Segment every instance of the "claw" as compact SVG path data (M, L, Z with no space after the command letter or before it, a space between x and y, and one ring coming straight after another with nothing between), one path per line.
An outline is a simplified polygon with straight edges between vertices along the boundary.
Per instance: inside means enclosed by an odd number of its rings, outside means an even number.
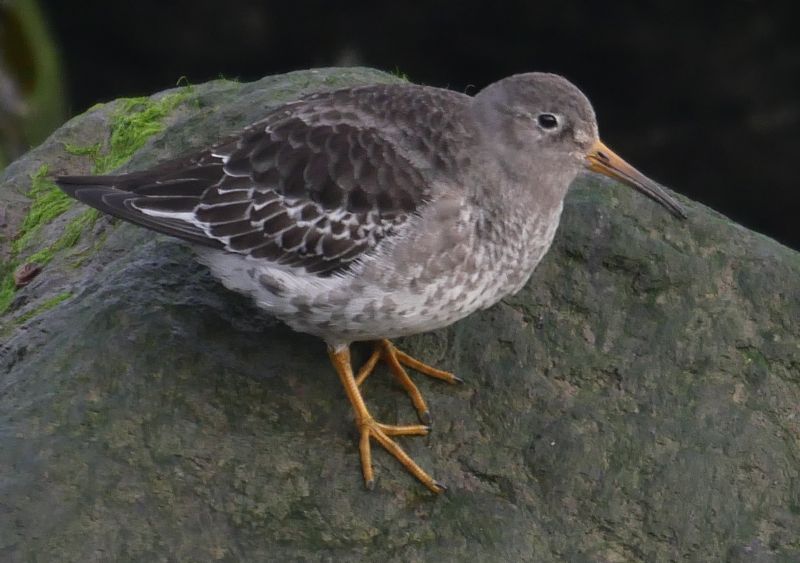
M437 369L422 362L399 350L388 340L376 341L373 353L359 371L356 377L356 382L359 387L374 370L379 360L384 359L394 377L407 392L418 414L419 420L424 424L431 424L431 416L425 401L416 385L405 370L404 366L412 369L433 378L442 380L452 384L463 383L462 379L449 372Z
M359 389L359 385L370 374L362 369L357 377L353 374L348 346L337 350L329 349L330 358L338 374L356 414L356 422L361 434L359 443L362 471L366 488L372 490L375 484L371 455L371 438L376 441L393 456L413 475L434 493L442 493L447 488L436 481L414 462L411 458L391 436L427 435L431 428L429 424L423 425L389 425L376 422L369 412Z

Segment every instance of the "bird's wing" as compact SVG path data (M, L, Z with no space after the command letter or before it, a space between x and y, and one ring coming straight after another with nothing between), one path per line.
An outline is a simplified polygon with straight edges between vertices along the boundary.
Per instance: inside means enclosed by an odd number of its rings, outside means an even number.
M367 88L350 91L345 99L336 99L337 92L315 95L277 109L264 119L214 147L187 158L167 162L147 171L115 176L69 176L56 178L57 184L70 195L102 211L134 223L200 244L324 275L341 270L397 230L430 197L430 173L437 165L436 147L414 143L412 131L419 126L419 115L409 122L413 95L399 108L378 105L384 114L375 114L375 99L391 99L382 88L377 96ZM394 110L399 128L376 126Z

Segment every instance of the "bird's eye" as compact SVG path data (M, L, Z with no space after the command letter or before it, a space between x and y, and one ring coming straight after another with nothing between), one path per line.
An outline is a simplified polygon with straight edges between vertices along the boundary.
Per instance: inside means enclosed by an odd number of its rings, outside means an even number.
M558 127L558 118L554 115L550 113L542 113L537 116L537 122L540 127L546 130L552 130Z

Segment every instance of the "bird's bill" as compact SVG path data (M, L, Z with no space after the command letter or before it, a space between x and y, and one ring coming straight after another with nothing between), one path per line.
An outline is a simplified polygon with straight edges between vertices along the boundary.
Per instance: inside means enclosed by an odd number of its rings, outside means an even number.
M598 140L587 155L587 167L591 170L615 179L633 188L662 205L678 218L686 219L686 211L674 199L670 197L660 185L647 177L625 161Z

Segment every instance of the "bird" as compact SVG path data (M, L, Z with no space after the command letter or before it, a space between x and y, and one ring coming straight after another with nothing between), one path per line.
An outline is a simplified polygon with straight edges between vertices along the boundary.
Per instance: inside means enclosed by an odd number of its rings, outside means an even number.
M462 383L455 374L429 365L399 350L391 340L445 327L520 290L553 243L569 184L586 170L616 179L655 201L677 218L686 219L685 209L659 185L619 157L600 140L595 112L589 100L574 84L557 74L530 72L499 79L472 96L447 89L409 83L369 84L319 91L269 109L258 121L204 149L163 162L148 170L101 176L59 176L55 181L65 193L109 215L189 242L199 259L226 288L252 297L256 304L298 331L321 338L354 412L363 479L368 490L375 487L372 441L384 448L433 493L442 493L448 488L419 466L401 447L396 437L427 435L431 429L430 410L407 369L450 383ZM409 396L420 424L385 424L372 417L361 387L382 360ZM357 371L350 358L351 343L373 342L372 354Z

